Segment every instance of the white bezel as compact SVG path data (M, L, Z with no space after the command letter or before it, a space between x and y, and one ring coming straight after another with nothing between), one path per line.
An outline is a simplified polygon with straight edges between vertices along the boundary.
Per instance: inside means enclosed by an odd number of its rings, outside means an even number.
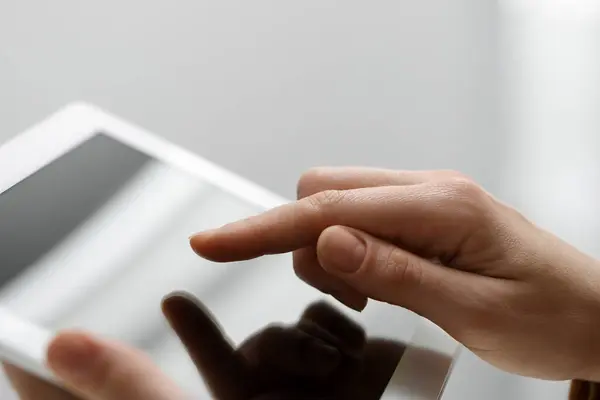
M284 204L287 200L202 158L140 128L87 104L75 103L64 108L49 118L6 143L0 149L0 194L96 134L102 133L170 165L199 177L243 200L264 209L268 209ZM440 396L460 346L444 332L430 322L422 320L391 382L400 386L405 399L434 400ZM49 338L39 328L21 320L16 316L0 314L0 356L46 379L52 376L44 366L43 351ZM26 341L10 337L16 334L28 338Z

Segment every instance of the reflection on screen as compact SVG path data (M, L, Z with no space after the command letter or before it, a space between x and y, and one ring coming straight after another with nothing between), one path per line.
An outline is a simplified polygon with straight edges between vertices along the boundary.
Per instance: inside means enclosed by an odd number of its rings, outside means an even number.
M147 351L163 369L182 385L195 393L206 393L204 387L181 345L167 326L160 312L160 302L163 296L173 290L188 290L198 296L217 316L233 340L238 343L255 331L270 323L294 321L308 304L320 296L293 276L289 255L270 257L239 264L219 265L200 259L189 248L187 240L190 234L257 213L259 209L200 179L154 159L108 137L99 134L0 195L0 304L49 328L78 327L119 339ZM407 340L414 328L415 318L406 314L382 324L381 312L388 312L378 304L358 318L376 332Z

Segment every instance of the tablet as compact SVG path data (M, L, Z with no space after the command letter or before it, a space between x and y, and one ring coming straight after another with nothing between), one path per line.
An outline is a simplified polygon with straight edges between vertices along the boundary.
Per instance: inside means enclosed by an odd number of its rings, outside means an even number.
M374 302L361 314L349 311L294 277L289 254L267 257L240 263L215 265L196 256L189 248L187 239L191 233L211 228L284 204L287 200L161 138L90 105L78 103L71 105L0 147L0 334L0 357L44 379L54 379L44 364L46 346L55 331L66 328L80 328L122 341L145 351L183 388L200 398L209 398L208 392L180 343L168 327L160 311L161 297L175 289L193 292L218 318L230 337L238 343L268 324L294 322L308 305L320 299L330 302L364 327L368 334L397 340L408 344L383 398L432 400L440 397L459 347L456 342L433 324L400 308Z

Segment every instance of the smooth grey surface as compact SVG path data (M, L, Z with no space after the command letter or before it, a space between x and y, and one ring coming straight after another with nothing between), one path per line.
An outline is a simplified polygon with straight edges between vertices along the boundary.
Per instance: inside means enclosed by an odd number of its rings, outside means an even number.
M497 100L497 51L498 17L496 1L446 0L359 2L315 0L300 2L222 0L217 2L183 0L176 2L107 0L103 2L10 0L0 2L0 140L6 140L74 99L90 101L194 151L284 195L294 196L297 176L308 167L323 164L371 165L398 168L455 168L472 175L493 192L503 197L504 170L511 155L511 143L503 133ZM505 375L464 353L448 386L445 399L564 399L564 387Z

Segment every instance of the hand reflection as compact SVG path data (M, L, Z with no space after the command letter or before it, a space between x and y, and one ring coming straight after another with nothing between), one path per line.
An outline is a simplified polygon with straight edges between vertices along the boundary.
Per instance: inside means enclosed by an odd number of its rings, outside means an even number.
M186 294L176 294L167 298L163 304L164 313L185 346L215 398L220 400L329 399L356 399L367 400L380 398L404 351L404 346L396 342L380 339L367 339L362 328L325 302L314 303L306 309L296 324L289 326L269 326L251 336L236 349L230 343L208 310L199 302Z

